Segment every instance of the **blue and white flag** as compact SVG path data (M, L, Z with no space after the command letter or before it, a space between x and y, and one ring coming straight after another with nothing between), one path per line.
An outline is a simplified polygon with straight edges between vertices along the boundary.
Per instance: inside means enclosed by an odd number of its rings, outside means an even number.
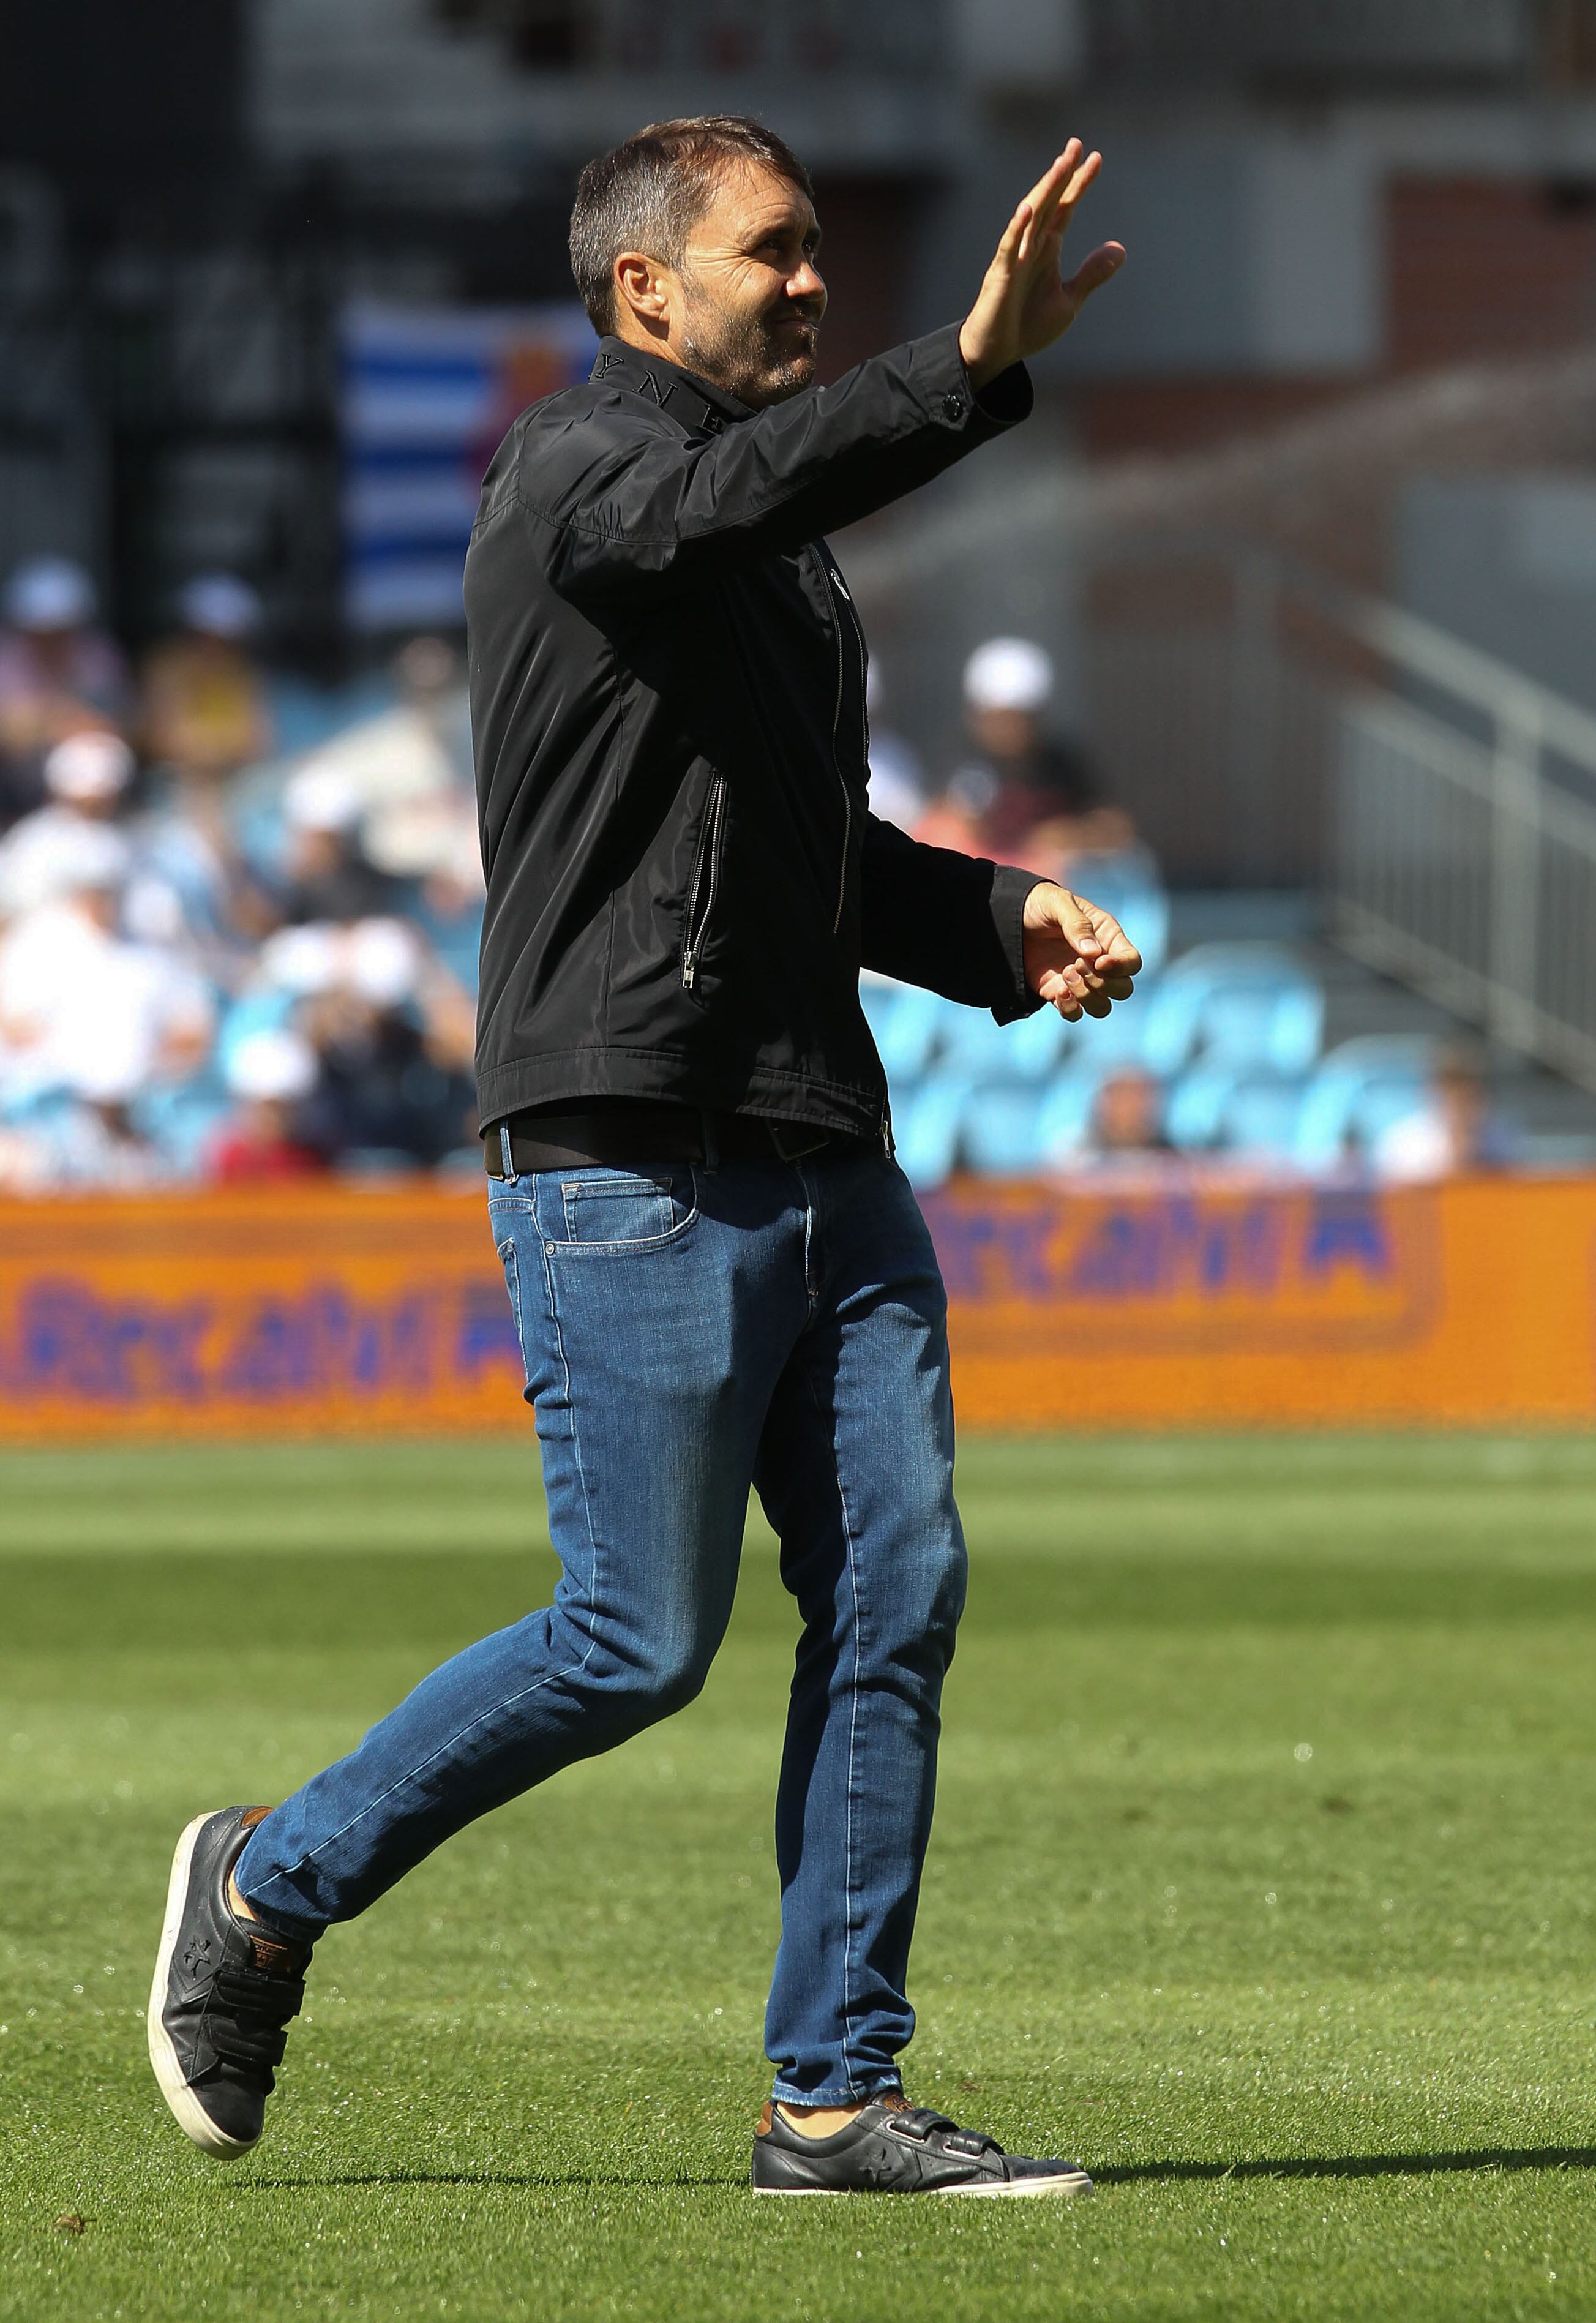
M598 345L592 326L575 301L522 308L403 308L358 300L345 309L342 326L344 580L344 610L352 627L368 632L461 622L463 563L484 470L516 415L540 397L588 376Z

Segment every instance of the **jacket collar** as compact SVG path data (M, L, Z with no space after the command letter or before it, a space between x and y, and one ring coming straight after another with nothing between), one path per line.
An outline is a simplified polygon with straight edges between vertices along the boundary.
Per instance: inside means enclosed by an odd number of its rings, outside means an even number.
M750 418L750 409L730 393L672 362L612 335L602 338L591 377L619 385L644 395L695 433L719 434L727 425Z

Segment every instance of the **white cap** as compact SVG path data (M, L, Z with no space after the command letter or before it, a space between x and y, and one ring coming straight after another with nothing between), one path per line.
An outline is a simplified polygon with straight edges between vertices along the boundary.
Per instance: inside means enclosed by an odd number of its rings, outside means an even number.
M367 859L381 871L400 877L423 877L441 871L480 888L482 885L480 841L474 811L449 794L433 794L381 803L367 818L362 832L362 849Z
M299 768L289 779L283 793L283 809L290 826L301 831L340 832L350 831L359 822L366 803L361 789L345 775L335 767L308 764Z
M72 801L97 800L118 795L130 784L136 767L133 753L119 735L104 730L84 730L66 738L50 751L43 763L43 778L46 788L53 796Z
M269 984L296 996L306 996L322 994L333 989L340 978L342 932L329 923L313 923L281 929L264 940L258 955L259 971Z
M241 1040L227 1059L225 1072L226 1086L234 1096L248 1100L295 1101L308 1096L317 1079L318 1066L314 1050L299 1034L287 1029L260 1031Z
M96 610L96 592L90 576L81 565L62 556L41 556L26 561L13 571L5 591L4 615L11 625L28 631L60 631L80 627L92 620Z
M85 891L119 888L130 875L133 855L125 839L113 828L84 820L80 828L69 832L52 866L52 889L59 895Z
M185 629L227 639L242 638L259 629L262 618L262 605L256 591L237 576L223 571L197 575L183 585L178 599L179 612Z
M372 917L355 923L345 938L342 978L349 989L375 1007L394 1007L413 993L420 967L420 952L415 934L406 923L394 918Z
M1055 679L1053 661L1044 648L1031 641L1015 638L996 638L983 644L968 657L962 680L966 702L974 708L1035 712L1044 708L1051 698Z

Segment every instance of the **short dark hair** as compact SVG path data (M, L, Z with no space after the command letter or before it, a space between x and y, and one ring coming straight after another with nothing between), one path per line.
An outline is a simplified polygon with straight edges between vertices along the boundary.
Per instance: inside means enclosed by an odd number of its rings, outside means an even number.
M614 326L613 265L623 250L638 249L674 266L680 265L692 230L729 169L740 162L764 168L789 180L812 200L814 188L807 170L782 138L751 117L717 115L678 119L652 124L584 166L571 217L569 249L577 289L596 331L608 334Z

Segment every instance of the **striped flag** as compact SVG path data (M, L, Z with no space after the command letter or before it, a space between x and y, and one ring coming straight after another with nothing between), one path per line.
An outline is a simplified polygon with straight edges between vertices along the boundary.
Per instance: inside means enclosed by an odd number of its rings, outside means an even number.
M540 397L588 376L598 344L582 308L573 301L524 308L417 308L355 301L344 309L342 329L343 509L345 619L365 632L461 623L463 563L483 472L518 412Z

